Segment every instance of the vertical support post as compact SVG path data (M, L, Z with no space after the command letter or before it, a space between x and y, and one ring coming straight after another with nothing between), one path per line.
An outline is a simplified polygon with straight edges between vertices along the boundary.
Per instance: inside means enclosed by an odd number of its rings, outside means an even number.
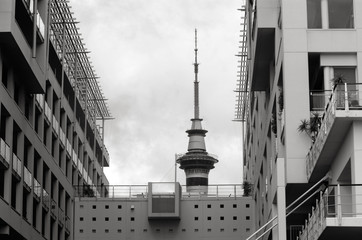
M349 109L348 94L347 83L344 83L344 94L345 106L345 110L348 111Z
M321 0L321 15L322 25L322 29L328 29L329 27L329 21L328 4L328 0Z
M33 35L32 53L32 58L36 58L36 48L37 44L36 40L37 34L37 13L38 13L37 9L38 9L37 5L38 1L36 0L34 0L33 3Z
M342 222L342 211L341 206L342 208L341 203L341 193L340 186L338 183L337 187L337 191L336 195L337 199L337 217L339 226L341 226Z

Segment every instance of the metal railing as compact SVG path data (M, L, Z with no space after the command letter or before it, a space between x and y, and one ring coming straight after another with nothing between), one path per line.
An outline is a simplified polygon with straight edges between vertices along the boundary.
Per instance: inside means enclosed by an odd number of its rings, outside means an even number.
M317 239L322 234L325 229L327 225L327 219L331 218L335 219L334 223L335 223L339 226L347 227L348 222L343 223L342 219L347 217L350 218L358 218L362 217L362 185L335 185L327 188L324 193L320 193L320 197L316 200L316 204L312 208L311 212L306 220L302 230L299 235L298 240L310 240Z
M52 121L52 127L57 136L59 135L59 123L55 116L53 114Z
M1 137L0 140L0 155L10 166L11 156L11 151L9 146Z
M306 157L306 168L307 178L309 179L312 173L321 152L328 136L329 132L333 125L335 119L335 115L336 111L362 110L362 106L359 105L362 104L362 84L346 84L336 86L334 90L327 98L329 92L322 93L318 93L317 97L314 93L314 98L320 100L314 100L315 105L312 106L311 109L318 110L324 110L321 120L321 124L314 142L309 151ZM324 109L320 107L324 105ZM322 104L324 102L327 104Z
M50 200L49 194L44 188L42 191L42 198L43 206L46 207L47 210L49 210Z
M56 219L58 211L57 210L57 204L55 200L54 199L50 199L50 207L51 213Z
M82 186L75 186L76 192L76 197L104 197L104 193L102 196L100 193L107 192L106 198L125 199L144 199L148 197L148 185L111 185L103 186L87 185ZM242 197L244 192L243 189L242 184L233 184L223 185L209 185L207 193L197 193L186 192L186 186L182 186L182 199L203 198L231 198Z
M70 231L71 223L70 217L69 216L65 216L65 227L67 231Z
M78 157L74 149L73 148L72 154L73 152L72 156L72 160L76 167L77 165L77 163Z
M47 102L45 100L44 105L44 111L45 117L50 123L52 120L52 112Z
M36 101L42 110L43 110L44 106L44 95L42 94L36 94L35 97Z
M58 210L58 218L59 224L60 222L63 226L65 222L65 217L64 210L59 207Z
M13 162L12 164L14 172L20 177L21 177L22 171L22 163L20 159L19 159L15 153L13 153Z

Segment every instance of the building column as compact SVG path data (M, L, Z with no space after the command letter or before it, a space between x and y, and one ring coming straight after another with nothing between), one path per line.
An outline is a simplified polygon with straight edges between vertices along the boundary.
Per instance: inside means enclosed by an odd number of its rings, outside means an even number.
M329 27L329 22L328 5L328 0L321 0L321 15L322 25L322 29L328 29Z
M286 225L286 206L285 181L285 159L283 158L278 158L277 161L277 201L278 223L278 235L275 239L281 240L285 240L287 239L286 232L287 232Z

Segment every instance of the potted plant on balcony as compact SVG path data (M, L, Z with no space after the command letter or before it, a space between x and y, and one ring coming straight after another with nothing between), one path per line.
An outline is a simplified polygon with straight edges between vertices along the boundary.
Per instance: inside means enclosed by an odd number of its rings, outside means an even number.
M321 125L321 118L318 112L313 112L311 117L310 120L303 119L298 127L298 131L300 132L304 132L311 138L313 143L314 143L315 140L318 134L319 129Z

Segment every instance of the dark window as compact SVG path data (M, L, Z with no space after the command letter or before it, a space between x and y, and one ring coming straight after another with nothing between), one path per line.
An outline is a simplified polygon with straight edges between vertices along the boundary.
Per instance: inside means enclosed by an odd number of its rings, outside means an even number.
M224 208L224 204L220 204L220 208Z
M220 220L224 220L224 217L222 216L221 215Z
M118 217L118 221L121 221L123 219L120 217Z
M207 229L208 232L211 232L211 229Z
M134 229L129 230L132 232L133 232L136 230Z
M194 220L197 221L198 221L198 217L194 217Z
M233 204L233 208L237 208L237 204Z
M109 233L109 229L105 229L105 233Z
M321 0L307 0L307 18L308 28L312 29L313 28L322 28L321 8Z
M93 205L92 208L95 209L96 209L96 205Z
M182 232L186 232L186 229L182 229Z
M237 220L237 216L233 216L233 220Z
M109 209L109 205L105 205L105 209Z
M130 220L133 221L136 219L133 217L132 216Z
M329 0L328 3L329 24L329 28L336 28L343 29L354 28L353 6L353 0Z
M109 221L109 218L107 217L105 217L105 221Z
M123 231L120 229L118 229L117 232L120 233Z
M147 232L147 229L143 229L143 232Z
M250 208L250 204L246 204L246 208Z
M198 208L198 205L194 205L194 208Z
M237 232L237 228L233 228L233 232Z
M220 232L224 232L224 231L223 227L221 230L220 228Z
M122 205L118 205L118 209L122 209Z
M246 216L246 220L250 220L250 216Z
M196 232L200 231L198 229L194 229L195 233Z
M156 232L160 232L160 229L156 229Z
M211 220L211 216L209 216L208 215L207 220Z
M80 217L80 221L83 221L85 219L82 217Z
M211 208L211 204L209 204L208 203L207 208Z
M96 221L96 217L94 217L93 216L92 221Z
M79 232L82 233L83 233L83 229L80 229Z
M96 233L96 229L92 229L92 233Z

